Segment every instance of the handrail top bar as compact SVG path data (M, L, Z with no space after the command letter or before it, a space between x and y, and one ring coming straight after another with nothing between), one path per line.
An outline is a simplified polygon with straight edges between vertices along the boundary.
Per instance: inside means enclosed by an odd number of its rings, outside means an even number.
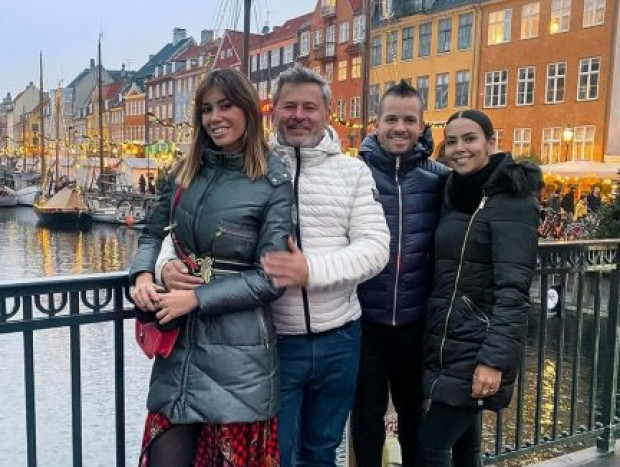
M19 281L0 281L0 294L7 296L6 292L10 292L11 296L19 295L19 289L28 289L28 295L35 293L45 293L50 292L54 289L64 288L74 290L78 289L86 285L92 285L100 282L107 288L117 285L122 286L128 285L128 270L120 271L62 276L42 277L23 279Z
M559 247L563 248L567 247L584 246L616 246L620 247L620 238L616 239L609 239L575 240L568 241L564 240L555 240L551 242L547 241L539 241L538 246L540 248L547 249L551 249L555 247Z

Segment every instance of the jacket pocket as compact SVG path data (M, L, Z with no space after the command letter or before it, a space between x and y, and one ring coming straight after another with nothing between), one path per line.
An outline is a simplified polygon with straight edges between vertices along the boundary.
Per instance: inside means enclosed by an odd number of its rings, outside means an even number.
M461 299L462 299L466 306L471 312L473 317L478 320L485 325L485 329L488 329L490 325L490 320L488 316L470 299L466 295L462 295Z
M483 341L490 324L490 320L486 314L467 296L461 295L455 302L449 326L449 333L450 337L459 341L474 343L479 343Z
M212 245L212 253L215 258L243 260L253 262L255 259L255 253L257 245L258 234L253 225L221 221L216 229Z

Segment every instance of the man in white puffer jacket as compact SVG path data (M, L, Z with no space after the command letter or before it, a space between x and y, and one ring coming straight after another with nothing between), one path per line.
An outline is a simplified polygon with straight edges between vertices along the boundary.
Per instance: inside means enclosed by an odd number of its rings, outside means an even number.
M278 335L281 387L278 436L282 467L298 465L327 466L335 465L335 456L353 400L359 363L361 310L356 291L357 285L379 273L388 262L390 235L371 172L363 161L343 155L335 131L328 126L328 112L331 95L328 84L319 74L298 65L282 73L278 80L274 101L277 135L271 149L282 158L292 175L297 203L297 236L289 242L289 252L273 252L261 260L264 270L278 287L287 287L285 294L271 305ZM156 267L167 286L173 288L182 282L182 263L171 261L175 256L171 243L165 242Z

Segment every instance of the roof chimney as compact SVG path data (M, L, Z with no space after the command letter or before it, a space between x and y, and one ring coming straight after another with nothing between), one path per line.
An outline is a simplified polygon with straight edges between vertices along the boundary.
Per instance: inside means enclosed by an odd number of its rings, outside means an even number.
M95 66L95 60L96 59L92 58L90 60L90 69L93 69Z
M214 31L209 29L203 29L205 30L201 30L201 45L208 43L212 41L214 36Z
M187 37L187 33L186 29L175 27L173 30L173 45L175 45L186 38Z

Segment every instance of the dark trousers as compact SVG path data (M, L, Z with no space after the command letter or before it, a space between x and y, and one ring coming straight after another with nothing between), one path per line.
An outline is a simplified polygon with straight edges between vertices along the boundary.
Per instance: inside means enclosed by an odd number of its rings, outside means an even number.
M421 423L419 437L419 467L482 467L481 448L481 410L476 408L453 407L437 402L433 402L428 413L424 414Z
M357 467L380 467L385 436L384 418L388 404L390 391L398 419L398 437L401 447L403 467L411 467L415 465L417 438L423 398L421 389L423 324L421 323L394 327L366 324L362 324L362 341L360 367L353 410L351 417L351 427Z

